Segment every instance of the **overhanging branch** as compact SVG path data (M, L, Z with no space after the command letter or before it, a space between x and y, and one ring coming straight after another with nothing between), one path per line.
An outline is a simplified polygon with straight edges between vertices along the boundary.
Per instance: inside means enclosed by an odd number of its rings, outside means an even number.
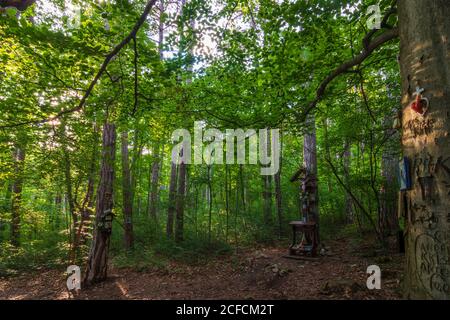
M60 111L57 115L38 121L28 121L14 124L10 125L0 126L1 129L7 128L16 127L29 124L41 124L55 120L66 114L67 114L79 111L83 108L88 98L91 94L95 86L105 72L108 65L113 59L131 40L135 38L138 32L146 20L146 19L152 8L156 2L156 0L149 0L142 14L139 19L134 26L131 32L107 55L99 70L81 99L78 105L73 108Z
M4 8L13 7L23 12L25 10L36 2L36 0L0 0L0 8Z
M344 73L349 71L353 67L359 65L373 53L377 49L384 44L398 37L399 33L398 28L394 28L386 31L371 41L366 45L364 47L361 53L350 60L344 63L337 68L324 79L317 90L316 94L316 98L310 103L305 113L307 115L315 108L318 102L322 99L327 87L335 78Z

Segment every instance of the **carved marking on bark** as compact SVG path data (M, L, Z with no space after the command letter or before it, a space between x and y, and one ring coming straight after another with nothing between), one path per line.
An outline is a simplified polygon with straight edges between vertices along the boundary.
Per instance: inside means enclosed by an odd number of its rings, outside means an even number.
M429 234L421 234L416 238L415 245L417 272L417 276L425 289L430 296L434 296L434 292L439 292L444 295L450 293L450 284L447 280L450 274L450 263L449 259L450 253L450 249L449 242L450 238L447 233L438 231L433 236Z
M417 118L415 119L409 120L406 124L405 129L410 131L410 133L411 137L416 138L423 135L429 135L433 132L435 120L433 119L425 119ZM404 137L407 138L411 138L408 136Z

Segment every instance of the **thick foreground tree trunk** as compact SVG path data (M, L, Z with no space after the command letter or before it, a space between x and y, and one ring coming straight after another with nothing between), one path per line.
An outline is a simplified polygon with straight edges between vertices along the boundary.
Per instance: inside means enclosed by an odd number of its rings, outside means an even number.
M115 157L116 129L114 124L106 123L103 129L103 141L102 160L99 185L97 193L96 218L94 229L94 234L89 255L84 278L84 285L88 286L96 282L105 280L107 276L107 267L108 253L111 231L112 231L113 189L115 174L114 167Z
M407 192L406 267L405 289L408 298L450 299L450 154L450 41L450 2L446 0L398 0L401 49L400 58L402 82L403 128L402 142L405 156L409 159L411 164L412 190ZM415 99L413 94L417 85L425 89L423 96L429 99L429 110L423 117L411 109L410 105Z

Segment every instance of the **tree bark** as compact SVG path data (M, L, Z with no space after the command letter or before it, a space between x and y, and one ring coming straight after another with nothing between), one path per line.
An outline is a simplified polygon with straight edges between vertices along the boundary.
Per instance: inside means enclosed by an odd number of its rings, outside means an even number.
M132 202L132 193L131 176L129 163L128 140L128 132L125 131L121 133L121 146L122 168L123 209L124 221L124 242L125 250L130 250L133 246L133 228L132 217L133 213Z
M72 183L71 164L71 160L69 151L67 147L66 124L64 118L61 123L61 131L60 140L63 160L64 180L66 191L66 196L69 208L69 213L72 220L72 224L70 228L70 239L71 251L74 252L75 248L76 236L76 232L78 224L78 218L75 207L75 203Z
M178 175L179 173L178 180L178 190L176 200L176 215L175 236L175 240L180 243L183 239L184 227L184 205L185 201L186 183L186 164L182 161L179 166Z
M2 203L1 210L0 212L3 213L10 212L11 208L12 192L12 182L11 180L6 183L6 188L4 202ZM6 223L0 217L0 242L3 241L3 233L6 228Z
M244 216L245 214L248 201L246 199L246 186L245 181L243 164L240 164L239 167L239 177L240 191L242 203L242 209Z
M331 159L330 145L329 143L328 124L328 118L324 118L322 121L324 135L323 137L325 150L325 154L328 159ZM332 181L331 180L331 176L330 174L327 178L327 185L328 191L330 194L333 193Z
M447 0L398 0L398 7L400 34L400 58L402 85L403 127L402 143L404 154L411 162L412 189L407 192L406 263L406 277L405 281L406 297L416 299L450 299L450 216L449 212L450 202L449 194L450 190L450 138L449 133L450 123L450 4ZM423 96L429 99L429 110L423 118L411 109L410 104L415 98L412 93L417 86L424 88ZM420 130L426 125L430 130Z
M213 200L212 179L212 170L213 166L212 165L208 165L207 170L207 187L208 193L207 191L208 213L208 242L211 243L212 231L212 208Z
M267 228L271 227L272 223L272 176L268 175L264 176L262 176L263 182L263 189L264 211L264 221L265 225ZM271 152L271 135L269 130L267 134L267 139L266 143L268 152Z
M344 147L344 153L343 158L344 166L344 180L347 185L350 185L350 177L351 155L351 144L347 141L346 140ZM345 215L346 223L351 225L354 221L353 202L351 195L347 192L345 192Z
M94 233L84 278L84 285L90 285L96 282L102 281L106 279L107 275L108 249L109 251L110 236L112 231L113 207L113 188L115 176L114 164L115 160L116 140L116 129L114 124L106 123L103 129L102 160L99 185L97 193L96 218Z
M388 236L397 235L399 228L399 224L397 211L398 203L398 193L399 187L397 182L398 170L398 158L396 152L399 146L397 145L393 145L392 140L399 141L398 136L395 136L395 129L388 129L385 133L385 138L387 141L383 150L381 167L382 183L380 193L380 210L379 225L380 231L383 235L383 238ZM391 123L386 118L384 124L387 128Z
M151 167L150 190L148 201L149 205L148 206L148 214L152 219L157 220L157 213L159 189L159 178L161 165L160 156L160 149L158 145L154 147L154 157L153 162Z
M311 194L303 195L309 197L309 205L308 210L310 215L305 218L309 221L314 221L319 225L319 200L318 195L317 172L318 172L317 165L317 147L316 132L315 115L309 115L306 124L307 133L304 135L303 156L303 162L306 174L307 179L303 181L302 186L302 190L308 189L305 184L309 184L313 190Z
M91 214L93 206L95 201L94 192L95 176L97 168L98 147L99 137L98 127L94 123L94 135L92 153L89 170L88 176L88 180L86 193L80 208L81 212L80 222L78 226L78 230L76 231L71 261L75 264L78 253L80 246L86 243L87 239L88 231L91 221Z
M225 197L226 221L226 225L225 236L226 242L228 242L229 228L229 224L230 204L230 188L231 190L230 181L231 179L229 166L227 164L225 167Z
M174 163L174 159L172 159L171 168L170 181L169 188L168 211L166 230L166 234L168 238L172 238L173 234L174 224L175 211L176 205L176 201L177 179L177 175L178 167L176 163Z
M283 217L282 197L281 188L281 174L282 162L280 159L280 168L279 172L275 174L274 178L275 182L275 195L277 207L278 225L278 230L280 239L282 237L283 223L284 222Z

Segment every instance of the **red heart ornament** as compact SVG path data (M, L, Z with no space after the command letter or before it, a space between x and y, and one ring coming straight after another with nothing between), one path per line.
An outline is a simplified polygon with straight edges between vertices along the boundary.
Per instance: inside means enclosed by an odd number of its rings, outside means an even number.
M422 95L417 95L416 101L414 101L411 105L411 109L421 115L424 116L427 111L428 107L428 101L426 98L424 99L420 96Z

